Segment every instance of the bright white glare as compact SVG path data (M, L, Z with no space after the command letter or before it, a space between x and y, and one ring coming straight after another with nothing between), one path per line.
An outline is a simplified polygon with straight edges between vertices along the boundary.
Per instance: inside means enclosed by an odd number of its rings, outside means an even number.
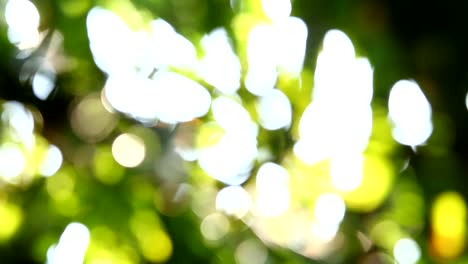
M359 187L362 181L363 173L363 164L364 160L361 153L348 153L350 154L341 153L336 156L332 157L330 167L331 165L330 172L331 182L334 187L339 190L346 191L350 191L354 190Z
M17 45L18 49L23 50L25 50L35 48L40 44L41 40L41 36L38 30L36 29L29 29L28 31L24 31L18 32L11 28L9 28L7 32L7 34L9 41L13 44ZM18 57L24 57L24 55L18 55Z
M215 241L219 240L225 236L229 231L230 227L229 220L223 214L217 213L213 213L204 218L202 222L200 227L202 235L208 240Z
M372 80L373 71L367 59L356 59L355 56L353 44L346 34L338 30L331 30L326 33L323 43L323 48L317 58L317 64L314 77L313 99L316 100L335 102L334 105L344 104L346 110L350 109L349 105L353 102L357 103L363 103L372 98Z
M413 264L417 263L421 256L421 250L419 246L413 239L408 238L405 238L398 240L395 245L393 251L394 256L398 263L403 264Z
M24 28L38 28L40 21L40 16L38 11L34 4L30 1L26 0L11 0L6 3L5 9L5 19L10 28L16 28L20 29Z
M90 233L87 227L80 223L70 223L65 229L61 236L57 245L49 248L47 255L47 264L60 264L64 263L77 264L82 264L84 260L85 254L88 247L89 242L90 238Z
M329 107L323 104L312 102L305 110L300 120L299 127L299 132L300 140L295 144L294 149L295 154L307 163L312 164L328 157L332 154L333 149L336 138L340 137L339 120L335 121L336 112L329 109Z
M373 95L373 71L372 66L367 58L357 58L353 64L353 74L350 75L351 83L354 84L353 90L349 92L349 96L356 96L355 101L356 103L364 105L368 105L371 103Z
M316 221L312 221L310 228L310 233L313 239L314 240L318 240L323 243L325 243L329 242L334 239L339 229L339 225L333 225L325 223L321 223Z
M22 173L25 168L26 164L26 160L21 149L17 145L10 143L5 143L2 145L0 145L0 164L2 164L0 167L0 177L7 181L11 182Z
M368 144L372 131L372 121L373 123L372 109L369 103L368 105L362 104L355 104L355 108L350 108L346 113L342 113L339 120L341 128L347 130L342 130L338 139L337 137L336 145L339 149L341 145L342 147L339 152L341 152L345 149L353 151L354 150L364 151Z
M257 107L257 111L260 119L260 123L265 129L270 130L276 130L281 128L285 128L289 127L291 123L292 113L292 109L291 104L288 98L284 93L277 89L275 89L260 98Z
M315 217L318 222L323 225L331 225L335 226L340 224L344 217L346 209L345 203L341 197L335 194L327 193L329 194L323 194L319 196L315 202L314 213L315 211Z
M248 70L245 80L245 86L252 94L260 96L274 88L278 75L278 70L296 77L301 73L305 56L307 36L308 32L306 24L300 18L292 17L286 17L275 21L272 25L261 24L252 28L249 34L247 45L247 50ZM284 1L268 1L273 4L282 2Z
M327 101L333 101L334 105L343 104L346 110L352 110L351 104L357 105L361 105L369 104L372 98L373 90L373 70L368 60L361 58L357 59L344 57L336 57L335 53L331 51L325 52L325 50L319 54L314 78L315 82L313 93L314 100Z
M429 102L416 82L407 80L401 80L395 83L390 92L388 105L389 109L389 116L394 125L393 136L399 143L410 146L415 146L424 144L431 134L433 129L431 118L431 107Z
M160 106L154 102L158 95L158 89L150 79L141 76L130 74L111 74L107 80L104 89L104 95L110 105L116 110L129 115L137 119L150 120L157 118L157 111Z
M49 66L39 70L35 74L33 78L32 83L33 92L38 99L42 100L46 100L49 96L53 90L55 86L55 82L56 78L55 73L52 67Z
M162 19L157 19L151 22L149 31L132 31L128 26L121 18L111 11L95 7L88 13L87 20L87 29L90 46L96 65L106 73L127 74L137 71L142 75L147 76L155 69L166 69L169 67L174 67L180 69L185 69L194 70L197 62L197 56L195 47L191 42L181 35L177 33L171 25Z
M243 183L248 177L254 161L258 154L257 141L258 127L251 119L249 114L245 108L234 100L223 96L214 100L212 104L212 110L214 118L224 131L224 133L217 143L211 146L201 148L199 151L199 164L207 174L216 179L230 185L238 185Z
M5 9L5 19L9 27L8 30L8 37L11 42L18 45L19 49L24 49L36 47L39 43L40 39L38 29L40 22L40 17L39 13L37 9L33 3L27 0L11 0L7 2Z
M346 208L345 204L341 197L335 194L328 193L320 195L315 202L314 210L315 214L315 220L311 224L311 234L314 239L319 239L321 242L326 243L332 240L335 236L339 229L340 224L343 219L345 214Z
M33 133L34 129L34 119L33 115L25 106L18 102L14 101L10 101L3 104L3 112L1 116L2 121L7 124L13 129L18 140L19 140L29 148L33 147L34 141L34 137Z
M183 36L175 31L173 27L169 23L162 19L156 19L150 23L151 30L149 46L149 56L157 69L163 69L171 66L182 69L192 69L195 67L197 60L196 50L193 44Z
M240 88L241 68L239 60L232 48L226 30L222 28L217 28L209 34L204 36L201 42L203 48L205 52L205 56L202 58L199 69L201 75L205 81L216 88L223 93L229 95L234 93Z
M217 210L224 211L226 214L236 216L234 217L240 218L244 217L249 211L252 205L252 200L249 193L245 189L240 186L229 186L224 188L219 191L216 197L216 206Z
M292 10L292 6L290 0L262 0L261 3L262 3L262 7L265 13L270 19L275 20L286 18L290 15Z
M262 165L257 173L256 180L256 186L257 196L256 202L258 213L261 215L274 217L282 214L288 210L290 201L289 180L289 175L286 169L281 166L274 163L269 162Z
M179 122L185 122L204 115L208 112L211 102L211 97L208 91L202 86L196 82L182 75L172 72L164 71L160 71L151 79L136 75L129 74L111 75L107 81L105 88L105 94L106 98L112 107L121 112L128 114L137 119L142 120L148 120L159 119L164 122L173 124Z
M318 140L313 141L313 142L302 139L299 139L295 144L293 148L293 150L294 154L307 164L314 164L320 161L326 157L327 156L326 154L319 146L320 141Z
M223 135L215 145L199 149L199 156L198 161L201 168L210 176L224 183L231 185L238 185L247 180L258 152L257 147L256 134L251 134L241 131L241 133L232 132L228 132Z
M245 80L245 86L253 95L262 95L274 88L277 78L277 64L275 56L277 52L275 48L275 33L272 27L267 25L258 25L251 30L249 34L247 45L248 71Z
M277 164L271 162L267 162L260 167L257 173L256 182L256 188L258 192L263 192L267 193L273 191L276 189L281 189L288 188L289 180L289 175L287 170L283 167Z
M323 51L337 58L344 59L354 59L355 55L354 47L349 37L343 32L337 29L333 29L328 31L325 36L323 42Z
M468 109L468 92L465 98L465 104Z
M47 177L51 176L57 172L61 166L63 161L63 157L61 152L59 148L54 145L50 145L48 149L44 159L40 165L39 169L39 173Z
M33 132L34 126L34 119L32 113L24 107L21 103L15 101L11 101L3 104L3 112L1 116L3 122L7 123L14 129L19 133L23 133L22 132L30 134Z
M215 99L212 103L212 109L213 115L215 119L218 123L224 130L229 131L244 130L251 125L251 120L250 116L248 112L241 104L230 98L222 96Z
M258 264L265 264L268 258L268 253L266 249L263 245L258 242L254 240L246 240L239 244L239 245L236 249L235 253L235 257L237 264L249 264L253 263Z
M141 139L135 135L126 133L122 134L115 139L112 145L112 153L116 161L121 165L125 167L135 167L139 165L144 160L146 153L146 148L142 139Z
M360 162L356 163L356 155L361 153L366 149L372 130L372 113L371 102L373 94L373 70L367 58L356 58L352 41L340 30L331 30L324 36L323 50L319 53L314 77L313 100L303 113L299 125L299 140L294 147L294 153L302 160L307 163L312 164L324 159L335 157L335 168L332 177L332 182L338 190L352 190L360 184ZM341 169L341 164L349 169L353 168L352 172Z
M132 42L134 38L130 29L121 18L112 12L98 7L94 7L89 11L86 22L89 41L91 50L96 64L100 69L109 74L113 72L131 71L135 63L134 51L138 50Z
M36 97L42 100L46 100L52 91L54 87L55 83L55 76L48 76L44 74L40 73L36 73L34 76L32 85L33 87L33 91Z
M307 27L304 21L296 17L289 17L274 23L273 26L275 31L277 52L276 53L279 70L297 76L301 73L304 61L306 50L308 31ZM278 0L274 0L271 2L275 2Z
M190 121L197 117L201 117L207 113L210 107L211 101L211 97L208 91L203 86L188 78L179 74L170 72L159 72L154 77L154 88L158 89L158 97L154 99L154 103L160 105L156 115L161 121L169 123L184 122Z

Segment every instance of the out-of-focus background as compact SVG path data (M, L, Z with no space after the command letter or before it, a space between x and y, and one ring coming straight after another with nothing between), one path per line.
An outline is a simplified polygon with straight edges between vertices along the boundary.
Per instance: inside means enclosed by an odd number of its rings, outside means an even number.
M410 3L404 1L283 0L0 0L0 258L2 263L119 263L225 263L229 264L318 263L468 263L467 232L468 115L467 6L461 3Z

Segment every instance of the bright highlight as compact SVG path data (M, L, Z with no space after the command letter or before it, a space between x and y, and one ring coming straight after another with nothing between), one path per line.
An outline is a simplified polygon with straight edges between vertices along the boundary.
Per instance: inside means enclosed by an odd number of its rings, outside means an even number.
M432 237L435 253L439 256L450 259L457 256L463 252L466 242L466 229L467 211L464 199L457 192L446 192L439 195L434 202L431 214L432 229L433 233Z
M59 264L63 263L78 264L83 264L84 258L90 239L90 233L87 227L80 223L71 223L66 227L59 240L58 244L50 247L47 253L47 264Z
M11 43L16 44L19 49L28 49L37 47L39 44L41 39L38 30L40 22L40 15L35 5L31 1L25 0L9 0L5 7L5 19L9 27L8 30L8 37Z
M139 165L144 160L146 153L146 149L143 140L135 135L126 133L122 134L115 139L112 145L112 153L116 161L121 165L125 167L135 167Z
M268 162L261 166L257 173L256 180L256 188L257 194L256 199L256 203L258 214L270 217L278 216L286 212L289 208L290 202L289 179L289 174L287 170L281 166L274 163Z
M216 209L224 212L229 215L232 215L238 218L242 218L248 213L252 206L252 199L249 194L245 189L240 186L229 186L224 188L219 191L216 197Z
M405 238L398 240L395 245L393 250L393 254L398 263L403 264L414 264L418 262L421 256L421 250L418 244L413 240L409 238Z
M388 108L389 106L389 116L394 125L393 136L399 143L413 147L424 144L431 135L433 128L431 117L431 107L429 102L416 82L407 80L399 80L392 88L389 97Z

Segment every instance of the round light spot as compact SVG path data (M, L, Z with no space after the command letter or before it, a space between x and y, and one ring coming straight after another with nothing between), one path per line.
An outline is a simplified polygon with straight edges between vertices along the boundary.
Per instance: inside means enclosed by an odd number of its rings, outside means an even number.
M160 220L157 215L153 210L142 210L136 212L130 219L129 223L132 231L136 237L138 243L142 254L150 263L164 263L171 257L173 250L173 245L169 236L161 227Z
M249 264L251 263L262 264L266 262L268 257L268 253L266 249L263 245L256 241L252 239L241 242L235 252L235 259L238 264Z
M5 19L7 23L10 27L27 27L36 28L39 26L40 18L39 13L36 8L34 4L30 1L26 0L11 0L6 4L5 11Z
M250 209L252 205L252 200L249 194L245 189L240 186L229 186L219 191L216 197L216 206L217 210L223 210L226 214L236 216L237 218L241 218L247 214Z
M8 30L8 37L11 42L17 45L20 49L24 49L36 47L39 43L40 39L38 29L40 22L40 16L38 11L35 5L31 1L25 0L11 0L7 2L5 9L5 20L9 27Z
M204 218L200 226L202 235L208 240L215 241L219 240L222 238L229 232L230 226L228 219L223 215L219 213L213 213Z
M461 254L466 246L466 234L467 226L466 222L467 218L467 209L465 201L462 195L454 191L446 191L437 196L433 203L431 211L431 222L432 238L434 249L434 253L439 256L447 259L454 258Z
M39 168L39 173L45 176L51 176L54 174L59 170L61 166L63 161L63 157L61 152L59 148L54 145L50 145L48 149L44 159Z
M21 225L23 218L23 214L20 207L16 206L15 204L5 203L1 202L0 205L0 218L2 222L0 226L0 241L4 242L6 240L10 239L15 233Z
M145 157L146 153L146 149L143 141L135 135L126 133L122 134L115 139L112 145L112 153L116 161L121 165L125 167L135 167L142 163Z
M19 176L24 170L26 165L26 161L22 151L17 145L10 143L4 143L0 148L0 164L3 164L0 167L0 177L7 181L11 182L15 181L15 178Z
M421 251L419 245L413 240L409 238L405 238L398 240L395 245L393 251L394 256L398 263L403 264L413 264L417 263L421 256Z
M107 137L117 124L117 118L113 114L109 113L103 105L99 94L94 94L86 97L80 102L76 106L73 110L71 116L71 126L76 135L87 142L97 142Z
M345 58L352 58L355 56L355 52L353 44L350 38L343 32L337 29L333 29L328 31L325 36L323 42L323 50L331 55L338 57Z
M56 246L49 249L48 255L48 259L47 263L83 263L84 258L90 239L90 233L87 227L80 223L70 223L65 229L60 238L59 242Z
M52 67L49 67L49 69L43 69L35 73L35 74L32 81L32 86L34 95L41 100L46 100L52 92L55 86L55 83L56 77Z
M290 102L287 96L279 90L275 89L270 91L264 96L260 98L257 106L257 110L260 118L260 123L265 129L270 130L276 130L285 127L287 127L291 124L292 110Z
M394 123L393 136L399 143L410 146L416 146L425 143L432 133L433 127L431 116L431 106L418 84L416 82L407 80L400 80L394 84L390 92L388 104L389 110L389 116L393 123Z
M345 204L342 198L335 194L321 194L317 199L315 205L315 217L319 223L326 223L330 224L335 225L339 224L343 219L345 214L346 208Z
M25 147L29 149L33 148L34 142L34 136L33 132L35 124L34 116L33 113L22 104L16 101L8 101L2 105L3 109L3 113L1 115L1 119L5 125L10 126L18 138Z
M198 160L201 167L207 174L216 179L230 185L238 185L243 183L250 175L250 171L258 152L257 147L258 126L250 119L250 115L244 107L233 99L222 96L214 100L212 104L212 109L213 115L217 122L212 125L210 124L203 129L198 137L203 140L197 140L203 144L198 144L200 148Z

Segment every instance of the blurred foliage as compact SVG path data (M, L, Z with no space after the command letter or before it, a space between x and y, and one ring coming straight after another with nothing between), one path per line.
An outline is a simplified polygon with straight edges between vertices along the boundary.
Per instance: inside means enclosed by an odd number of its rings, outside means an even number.
M50 0L32 1L40 14L38 45L26 48L11 40L5 10L8 1L0 0L0 257L3 263L55 263L52 256L57 251L71 256L62 263L77 263L66 249L66 230L82 230L69 223L80 223L87 227L89 244L85 246L84 263L330 263L394 263L402 238L410 238L418 243L420 252L419 263L467 263L466 244L466 173L468 118L465 101L467 87L466 40L463 36L467 8L464 4L440 6L409 4L404 1L293 0L291 15L304 20L308 33L303 67L298 76L280 73L274 85L290 100L293 121L285 128L272 130L260 127L259 97L247 89L246 82L249 65L248 36L254 25L273 23L258 0ZM258 152L241 188L252 197L259 192L257 177L266 162L279 164L289 173L290 205L288 213L273 217L257 216L253 209L239 216L216 208L220 191L230 184L215 177L190 156L192 151L217 145L227 135L244 133L238 126L231 133L219 122L216 111L175 123L139 119L112 106L103 94L110 73L101 67L91 49L87 25L89 13L96 6L112 11L132 30L149 31L151 21L160 18L172 25L174 30L194 44L197 60L209 53L202 43L205 35L220 27L225 29L241 67L240 90L225 96L245 109L258 132L255 143ZM331 160L325 159L311 164L300 159L292 150L301 136L300 120L311 101L315 83L314 75L325 34L332 29L341 29L353 41L357 57L367 57L373 70L372 132L362 158L362 183L352 191L338 191L330 182ZM414 79L421 87L432 107L433 133L424 145L409 147L398 143L392 136L392 123L389 119L387 103L392 86L400 79ZM336 233L327 241L328 231L314 225L323 213L318 209L322 195L329 193L332 202L345 201L346 213ZM169 69L205 87L213 99L221 96L222 92L193 69L173 66ZM42 99L33 89L35 76L42 71L53 80L52 90ZM249 148L248 144L234 137L234 146ZM233 202L241 207L245 201L239 198ZM402 242L407 254L415 252ZM50 156L55 163L44 167ZM160 70L155 68L148 75L157 75ZM119 151L118 139L126 144ZM16 19L28 19L14 12ZM16 173L14 162L22 164ZM72 244L78 253L81 246Z

